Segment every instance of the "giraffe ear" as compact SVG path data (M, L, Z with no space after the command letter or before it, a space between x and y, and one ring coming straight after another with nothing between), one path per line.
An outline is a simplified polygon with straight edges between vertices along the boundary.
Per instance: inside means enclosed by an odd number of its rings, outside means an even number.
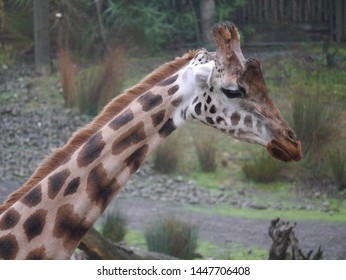
M207 63L197 66L194 70L194 72L197 82L203 85L207 85L209 88L211 85L211 80L213 72L215 66L215 62L212 60Z

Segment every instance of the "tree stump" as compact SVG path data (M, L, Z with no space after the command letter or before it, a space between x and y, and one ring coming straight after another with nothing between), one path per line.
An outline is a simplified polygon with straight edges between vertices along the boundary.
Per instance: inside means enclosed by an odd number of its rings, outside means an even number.
M294 227L295 229L296 224L288 221L284 221L279 218L272 220L268 232L269 235L273 241L273 243L271 246L268 259L273 260L319 260L323 259L323 252L320 245L316 253L313 254L313 249L306 254L303 253L299 246L299 242L295 234Z

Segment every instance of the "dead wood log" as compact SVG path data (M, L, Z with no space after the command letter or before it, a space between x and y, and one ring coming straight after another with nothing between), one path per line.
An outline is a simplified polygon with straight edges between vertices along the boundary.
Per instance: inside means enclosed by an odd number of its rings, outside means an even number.
M85 237L84 237L79 246L79 249L83 250L91 259L114 260L164 260L177 259L177 258L163 254L155 252L149 252L143 251L136 249L131 248L124 245L120 245L114 244L104 238L98 231L93 228L91 228Z
M270 250L268 259L273 260L318 260L323 259L323 252L320 245L317 252L313 254L313 249L306 254L303 253L299 246L299 242L295 234L294 227L295 229L296 224L288 221L284 221L279 218L272 220L268 232L269 235L273 241Z

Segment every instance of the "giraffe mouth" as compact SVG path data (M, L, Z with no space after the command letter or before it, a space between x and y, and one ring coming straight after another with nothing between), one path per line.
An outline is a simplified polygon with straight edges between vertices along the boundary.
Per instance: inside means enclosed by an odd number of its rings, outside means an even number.
M302 156L301 149L301 145L300 141L291 142L285 143L287 145L283 145L276 140L272 140L267 146L267 149L271 156L282 161L286 162L293 161L297 161L301 160Z

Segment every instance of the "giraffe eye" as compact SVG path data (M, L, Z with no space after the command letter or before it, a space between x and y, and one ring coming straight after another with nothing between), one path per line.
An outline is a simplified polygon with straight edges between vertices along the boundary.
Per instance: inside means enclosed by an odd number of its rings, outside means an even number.
M245 94L244 89L240 87L238 88L240 89L228 89L221 87L221 91L229 98L244 98Z

